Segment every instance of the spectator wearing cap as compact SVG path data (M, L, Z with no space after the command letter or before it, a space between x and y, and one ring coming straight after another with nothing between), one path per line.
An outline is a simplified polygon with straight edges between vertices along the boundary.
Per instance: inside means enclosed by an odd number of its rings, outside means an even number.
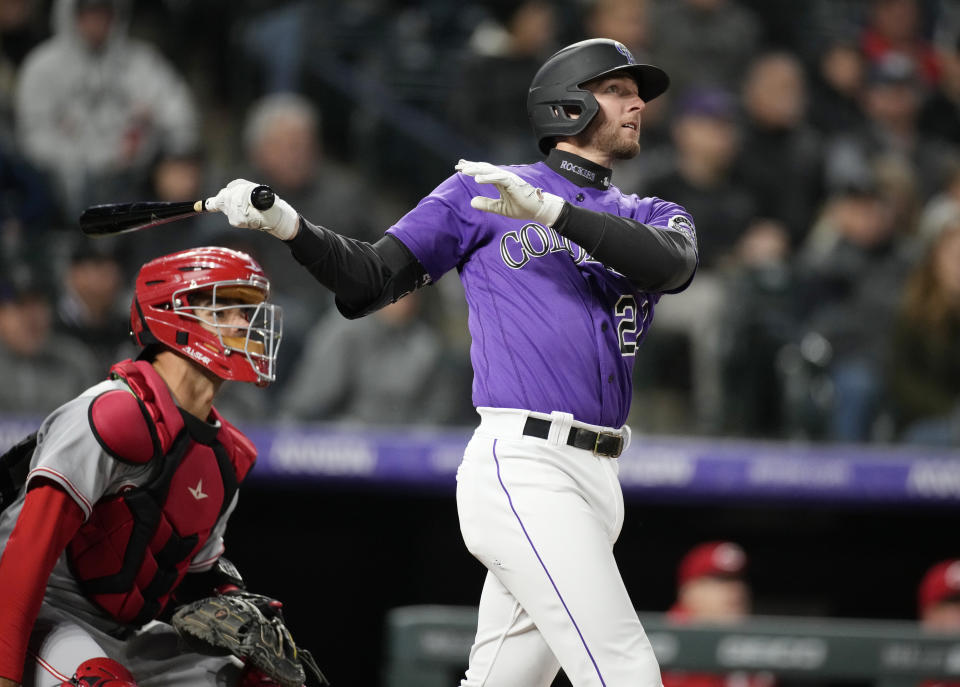
M39 415L75 396L105 376L105 371L99 370L95 357L85 345L70 336L53 335L51 289L34 274L28 274L19 269L6 269L0 283L0 380L0 412Z
M83 240L76 245L65 270L56 305L55 329L57 333L72 337L84 343L98 359L97 371L105 375L115 360L136 357L136 350L129 337L129 309L125 306L123 290L123 263L113 244L100 241Z
M869 66L864 94L864 108L868 119L862 128L837 136L828 143L825 164L825 176L828 187L834 189L870 177L884 160L896 160L915 173L921 198L925 202L942 189L948 178L957 150L932 136L919 127L920 108L924 97L923 84L912 61L903 55L893 53ZM900 231L911 232L913 227L902 227Z
M918 588L918 618L924 628L932 631L956 633L960 632L960 558L953 558L938 562L927 570L922 579Z
M666 425L668 431L713 433L721 428L723 403L719 358L720 338L727 305L724 290L724 271L730 264L738 242L756 215L756 199L737 179L735 163L741 149L736 98L729 92L714 87L688 91L676 102L672 128L673 158L660 172L653 172L643 187L643 195L674 199L697 218L699 266L696 280L683 292L657 305L657 326L647 340L647 356L637 362L637 374L651 374L652 381L638 384L644 391L635 398L634 421L640 426L661 415L660 407L668 407L679 394L687 408L678 413L678 425ZM689 374L661 379L656 371L675 367L677 363L666 363L664 356L675 356L677 350L689 352ZM680 386L680 379L690 379L690 387Z
M868 61L875 64L883 61L892 55L899 55L908 59L924 83L931 85L936 83L940 77L941 67L939 56L933 47L923 34L923 20L921 2L917 0L871 0L867 23L860 36L860 46Z
M680 623L737 623L752 613L751 591L746 576L748 563L746 554L739 544L729 541L708 541L695 546L681 560L677 573L677 600L666 614L672 621ZM770 687L775 684L774 676L768 672L718 674L698 673L675 670L663 670L662 677L663 687Z
M729 541L709 541L693 547L682 559L677 572L677 600L667 613L673 620L684 621L735 622L747 617L751 611L751 598L749 586L746 579L748 559L741 546Z
M747 189L738 182L735 164L742 149L739 115L736 99L732 93L715 87L689 91L676 102L671 137L674 153L672 163L660 172L652 171L643 189L647 195L675 198L697 218L699 262L698 280L706 269L712 269L728 257L736 241L756 212L756 201Z

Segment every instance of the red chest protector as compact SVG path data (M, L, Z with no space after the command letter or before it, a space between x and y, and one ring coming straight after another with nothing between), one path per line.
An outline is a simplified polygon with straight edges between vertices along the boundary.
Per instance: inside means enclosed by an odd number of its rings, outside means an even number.
M112 367L111 374L124 380L131 390L111 390L100 395L92 402L88 415L91 429L104 450L117 460L134 464L149 464L152 470L148 482L102 498L67 548L69 565L85 594L113 617L126 624L141 625L158 616L183 578L194 555L202 548L255 460L255 446L214 410L211 416L220 422L219 430L179 410L162 379L147 361L125 361Z

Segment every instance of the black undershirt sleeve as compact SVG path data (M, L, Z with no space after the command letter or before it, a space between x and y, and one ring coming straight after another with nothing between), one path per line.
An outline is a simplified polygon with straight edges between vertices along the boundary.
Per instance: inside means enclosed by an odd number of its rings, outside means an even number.
M312 224L301 217L301 230L288 243L294 257L322 284L335 294L337 308L346 318L355 319L368 314L429 283L427 272L405 245L392 235L386 235L373 244L343 236L322 226ZM692 278L697 262L696 251L691 241L682 233L648 226L630 219L583 209L566 203L553 228L585 249L592 257L629 278L638 288L648 291L670 292L683 289Z
M400 240L388 234L373 244L343 236L321 226L312 224L300 217L300 232L288 244L295 259L311 273L315 279L334 293L338 310L349 319L359 318L397 300L408 293L429 283L429 277L420 263Z
M595 259L627 277L639 289L652 292L673 292L681 290L690 283L697 265L697 254L693 242L683 233L650 226L631 219L585 209L566 203L552 228L581 247Z

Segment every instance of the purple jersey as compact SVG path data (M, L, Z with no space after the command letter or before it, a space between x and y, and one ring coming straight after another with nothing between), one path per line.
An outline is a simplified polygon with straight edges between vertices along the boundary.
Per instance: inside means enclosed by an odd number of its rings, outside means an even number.
M538 224L473 209L469 200L476 195L499 196L496 188L459 173L449 178L388 230L411 250L434 282L455 266L461 277L469 310L474 405L572 413L576 419L591 424L618 427L625 423L631 403L634 355L651 322L660 293L639 292L628 279L597 262L579 246ZM659 199L625 195L613 185L602 188L574 184L542 162L504 167L525 180L579 207L630 218L645 224L683 232L695 241L692 218L682 207ZM587 169L565 167L575 174L594 174Z

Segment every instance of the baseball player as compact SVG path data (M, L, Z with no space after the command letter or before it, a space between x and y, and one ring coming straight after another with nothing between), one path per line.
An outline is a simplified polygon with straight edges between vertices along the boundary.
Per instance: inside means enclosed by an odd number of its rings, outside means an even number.
M751 589L747 578L748 560L746 553L739 544L729 541L708 541L696 545L685 554L677 568L677 599L667 613L672 622L680 624L696 623L721 624L735 624L742 621L752 613ZM777 683L774 675L768 671L754 672L735 671L726 673L712 673L700 671L667 670L662 673L663 687L774 687Z
M478 628L463 686L549 686L561 665L574 686L660 686L659 668L619 573L612 549L622 525L623 503L616 460L630 440L625 424L631 400L633 360L662 294L680 291L690 283L698 263L693 219L683 208L665 200L625 195L611 183L611 164L638 154L641 117L645 104L665 91L669 77L656 66L637 64L625 45L603 38L570 45L549 58L533 77L526 107L545 160L531 165L503 166L461 160L448 178L372 245L355 241L307 221L282 200L262 214L249 204L253 181L235 180L207 202L226 213L231 225L262 230L288 242L294 257L335 294L339 310L349 319L362 316L457 269L465 289L472 339L473 401L481 418L458 470L457 503L462 534L467 547L489 570L481 596Z
M213 657L181 651L170 624L151 621L170 612L175 605L242 585L235 568L221 557L226 522L236 505L238 488L257 457L254 445L216 411L211 402L225 379L265 386L274 380L275 358L281 335L280 311L267 301L270 285L259 265L246 254L217 246L178 252L147 262L138 273L131 308L131 331L142 355L113 365L109 378L53 411L34 434L0 458L0 626L0 684L43 687L80 684L119 687L158 685L272 685L231 657Z
M942 632L960 632L960 557L941 561L930 567L925 573L917 590L918 606L918 619L922 626L927 629Z

